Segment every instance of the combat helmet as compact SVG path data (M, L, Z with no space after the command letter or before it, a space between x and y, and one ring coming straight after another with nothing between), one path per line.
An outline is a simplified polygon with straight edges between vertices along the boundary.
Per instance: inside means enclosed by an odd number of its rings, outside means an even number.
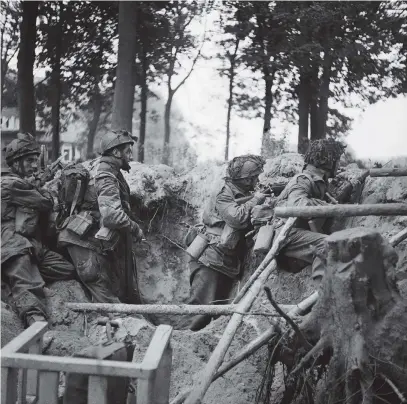
M249 154L236 157L228 163L227 172L227 178L235 180L256 176L263 172L263 168L266 162L265 159L260 156L254 155Z
M304 160L305 164L311 164L316 167L326 168L331 169L335 162L339 161L340 157L344 152L346 146L339 142L333 139L329 138L330 139L323 139L315 140L311 142L306 153L305 152Z
M121 145L130 144L134 144L135 140L137 142L138 138L136 136L132 136L131 133L125 130L118 130L114 131L111 131L106 134L101 141L100 146L100 152L102 155L116 147Z
M22 133L18 133L17 138L11 141L4 149L6 161L9 166L13 161L21 158L26 156L35 154L40 156L40 147L36 141L33 135L27 132Z

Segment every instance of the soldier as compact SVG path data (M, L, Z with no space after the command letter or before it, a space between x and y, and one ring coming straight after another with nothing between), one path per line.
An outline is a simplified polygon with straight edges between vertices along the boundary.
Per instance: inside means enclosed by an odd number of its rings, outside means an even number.
M229 296L234 280L238 277L241 263L245 253L245 233L252 228L250 221L252 208L264 202L266 195L260 192L256 192L252 195L265 162L261 156L245 155L234 158L229 164L223 188L217 195L215 200L204 210L203 221L205 235L210 239L208 246L198 260L190 259L190 275L191 293L188 304L209 304L215 301L225 301ZM185 318L184 324L194 331L204 328L211 320L211 315L198 315L191 318ZM192 231L186 238L186 244L189 245L196 234ZM238 199L243 198L243 203Z
M89 182L86 189L83 202L70 210L76 212L67 217L62 225L58 240L60 246L66 246L76 268L79 277L91 294L93 302L108 303L117 303L121 301L129 303L140 303L135 272L135 261L132 254L132 234L138 242L144 237L139 225L134 221L130 206L130 189L123 175L120 170L130 171L129 163L132 159L132 147L135 139L126 131L111 131L101 141L101 157L92 162Z
M60 255L50 250L42 244L40 239L39 214L48 213L53 209L53 199L47 192L35 187L28 178L35 174L38 168L38 160L40 149L33 136L27 133L21 133L4 149L7 167L2 167L1 178L1 199L2 203L1 222L1 253L2 279L9 285L12 296L12 300L21 318L27 326L36 321L46 321L47 317L45 303L44 282L73 279L75 274L75 268Z
M277 199L276 206L315 206L330 204L325 199L329 179L335 176L340 158L346 148L338 142L330 139L312 141L304 157L305 164L302 172L294 176ZM324 267L319 256L323 253L325 235L321 233L324 223L320 220L307 220L298 218L294 227L289 234L277 259L278 267L294 271L302 269L310 263L312 267L312 278L319 284L324 272ZM275 221L275 227L280 228L284 221L280 219Z

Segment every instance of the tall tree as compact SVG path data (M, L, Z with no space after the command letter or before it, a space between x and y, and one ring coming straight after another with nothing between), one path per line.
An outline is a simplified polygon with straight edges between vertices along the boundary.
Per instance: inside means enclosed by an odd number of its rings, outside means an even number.
M36 22L39 4L39 1L24 1L22 4L22 19L20 27L20 44L18 58L18 95L20 123L20 131L29 132L35 134L35 104L34 81L34 76L33 71L35 59L36 33Z
M124 129L132 132L132 127L133 110L135 87L135 79L134 75L136 55L136 24L138 7L137 2L131 1L121 1L119 4L119 36L118 59L116 73L116 78L112 114L112 129Z
M165 12L165 16L168 22L168 32L167 43L165 44L163 56L168 62L168 67L166 70L166 76L165 80L167 89L167 98L164 115L164 139L162 161L163 164L170 164L170 155L171 119L171 110L175 94L185 83L191 75L196 64L200 56L205 39L205 31L201 44L197 46L195 39L188 30L190 25L196 16L201 14L203 7L200 3L182 3L177 1L169 5ZM177 67L180 63L179 59L183 56L188 56L192 58L189 68L176 86L173 79L177 76Z
M6 83L6 78L9 68L9 64L17 52L18 51L19 37L19 25L21 14L20 4L16 2L1 0L2 15L0 29L1 64L1 95L3 100Z

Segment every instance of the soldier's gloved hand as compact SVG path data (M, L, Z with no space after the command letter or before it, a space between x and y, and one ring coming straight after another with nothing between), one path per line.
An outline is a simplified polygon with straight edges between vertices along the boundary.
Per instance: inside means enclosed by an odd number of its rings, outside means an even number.
M140 227L136 222L132 221L131 226L131 232L134 237L135 237L136 241L141 241L144 237L143 231L142 231Z
M259 191L255 192L252 200L256 202L256 205L260 205L260 204L264 203L265 200L268 195L265 194Z

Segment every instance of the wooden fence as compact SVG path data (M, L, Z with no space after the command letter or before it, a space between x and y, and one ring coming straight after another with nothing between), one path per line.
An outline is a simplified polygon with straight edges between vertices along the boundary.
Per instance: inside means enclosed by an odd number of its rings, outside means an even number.
M88 374L88 404L107 404L107 377L126 377L137 379L137 397L129 397L129 403L146 404L168 404L172 359L172 350L170 342L173 327L166 325L158 326L141 363L70 357L42 356L42 342L43 336L47 329L47 322L36 322L6 345L1 351L1 404L24 404L28 403L49 404L57 404L60 372Z

